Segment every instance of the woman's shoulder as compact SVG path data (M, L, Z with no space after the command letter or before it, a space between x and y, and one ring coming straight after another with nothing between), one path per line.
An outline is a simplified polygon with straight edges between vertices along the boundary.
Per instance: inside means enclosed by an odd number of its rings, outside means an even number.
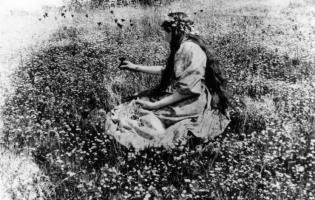
M178 51L179 54L196 55L200 56L201 57L206 57L206 55L204 51L203 51L199 45L194 42L189 40L186 40L182 42Z
M185 40L181 43L180 48L187 50L191 50L198 49L202 50L200 46L194 42L190 40Z

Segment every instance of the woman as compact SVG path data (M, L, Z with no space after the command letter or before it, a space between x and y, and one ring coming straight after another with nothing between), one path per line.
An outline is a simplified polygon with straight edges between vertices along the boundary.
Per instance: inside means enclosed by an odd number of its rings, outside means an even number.
M171 147L179 142L186 143L188 132L205 139L211 138L223 132L230 120L227 114L228 100L223 90L224 80L216 68L218 64L214 57L207 49L201 38L193 33L193 22L187 19L187 14L180 12L169 14L170 19L163 22L161 26L165 32L165 39L170 45L170 55L167 61L166 67L160 66L142 66L134 64L128 61L124 61L120 69L127 69L142 72L162 75L160 84L154 89L140 93L136 96L141 97L126 104L121 105L115 108L108 116L106 123L108 134L114 136L117 141L126 146L132 146L137 149L142 149L149 146L160 146ZM130 112L133 116L138 115L138 119L131 119ZM137 105L140 105L141 109L137 109Z

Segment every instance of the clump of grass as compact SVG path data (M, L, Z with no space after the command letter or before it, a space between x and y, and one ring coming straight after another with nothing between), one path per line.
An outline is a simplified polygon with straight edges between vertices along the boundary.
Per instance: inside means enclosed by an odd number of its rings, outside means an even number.
M23 155L18 155L11 152L2 148L0 150L0 157L1 161L0 166L0 198L4 200L25 199L29 199L33 200L38 199L42 200L51 198L54 193L53 186L48 177L44 175L30 157Z

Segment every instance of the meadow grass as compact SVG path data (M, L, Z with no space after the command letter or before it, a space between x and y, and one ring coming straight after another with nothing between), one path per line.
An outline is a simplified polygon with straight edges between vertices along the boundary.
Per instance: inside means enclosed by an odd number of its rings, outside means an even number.
M315 163L314 112L314 35L315 26L311 24L314 14L314 7L311 1L266 1L262 2L254 0L242 1L214 1L189 0L175 2L168 6L156 7L139 7L129 6L107 9L81 10L74 13L74 17L67 11L66 18L60 17L60 12L54 13L59 16L57 20L49 18L38 23L50 33L48 39L36 48L27 48L27 54L14 73L14 90L3 107L4 129L4 141L19 151L29 150L42 171L54 185L51 189L51 199L141 199L149 197L157 199L314 199L314 167ZM188 13L196 23L196 27L220 59L236 109L232 116L232 122L225 133L207 143L203 143L196 138L192 138L189 144L172 150L160 148L150 148L137 153L130 149L126 149L104 134L103 116L95 111L101 109L108 111L133 92L152 87L159 82L157 77L117 70L118 58L122 56L136 63L151 65L165 64L169 46L163 41L163 34L158 25L170 11L183 11ZM122 24L122 28L118 27L115 19ZM6 163L11 163L10 159L4 159ZM19 173L10 172L11 177ZM55 24L54 28L48 26Z
M18 155L13 153L2 147L0 150L1 163L0 164L0 197L2 200L25 199L39 199L43 200L46 199L50 199L53 186L50 181L48 177L44 175L36 164L31 160L33 159L26 155Z

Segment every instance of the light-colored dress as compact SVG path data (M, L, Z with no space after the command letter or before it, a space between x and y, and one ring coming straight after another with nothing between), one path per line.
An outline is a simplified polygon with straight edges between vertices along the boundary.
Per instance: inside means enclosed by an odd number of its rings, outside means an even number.
M147 111L144 115L138 113L138 108L133 101L118 106L108 113L106 121L106 125L107 134L111 135L121 144L127 147L133 146L136 149L143 149L150 146L163 146L167 148L171 148L178 144L187 142L187 136L189 131L196 136L206 140L214 137L222 133L230 122L229 118L223 115L218 111L211 108L210 103L212 97L204 82L204 78L207 58L205 53L198 45L191 41L185 39L182 43L179 49L175 55L174 66L175 77L173 77L170 85L166 90L166 95L170 95L176 91L181 94L191 95L191 97L166 107L152 111ZM117 122L126 117L138 120L139 126L145 127L153 132L161 125L167 130L163 133L153 138L147 138L140 135L132 128L121 127Z

